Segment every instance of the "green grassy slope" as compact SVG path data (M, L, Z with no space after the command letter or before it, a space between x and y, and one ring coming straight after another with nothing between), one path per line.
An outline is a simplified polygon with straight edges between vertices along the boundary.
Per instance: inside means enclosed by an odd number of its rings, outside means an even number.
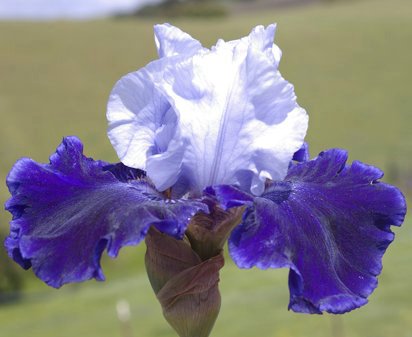
M261 13L215 21L196 21L180 19L174 22L209 46L219 37L230 39L245 35L255 24L279 23L276 41L283 51L282 74L295 85L300 104L310 113L309 141L313 155L328 147L348 148L352 159L359 159L397 173L390 177L403 186L412 186L412 138L410 134L412 97L410 90L412 47L412 6L409 0L375 0ZM141 67L155 57L151 21L130 20L71 23L0 23L0 181L4 179L13 162L22 156L30 156L39 161L46 161L64 135L77 135L84 141L86 154L96 158L115 161L116 157L106 137L105 105L112 86L121 75ZM120 336L118 323L115 318L114 305L118 298L129 298L132 306L134 330L137 336L173 336L164 323L145 276L141 273L143 248L125 250L117 261L104 261L109 280L105 284L92 282L78 287L69 287L57 292L29 278L29 294L19 303L0 307L0 336L26 336L29 330L31 337ZM287 271L239 271L229 263L222 275L223 308L214 336L331 336L331 326L338 327L343 321L332 321L331 316L311 317L287 313ZM385 258L385 267L380 286L367 307L343 317L344 336L412 336L412 293L410 260L412 232L408 223L398 231L398 237ZM0 232L6 232L9 216L0 211ZM0 204L7 199L6 187L0 184Z
M296 337L410 337L412 329L411 282L410 253L412 234L410 221L399 231L397 241L389 250L384 260L385 267L380 279L380 285L372 296L367 306L342 316L324 315L320 316L295 314L287 311L288 295L286 270L239 270L229 261L221 274L222 309L212 336L236 337L243 336ZM30 333L30 337L72 337L76 336L99 337L122 337L120 324L117 319L115 308L117 301L125 298L130 302L132 316L131 321L135 337L171 337L175 336L162 317L160 306L156 301L146 276L141 272L132 276L110 280L104 283L91 282L75 287L67 287L57 291L52 289L29 293L21 302L0 307L0 335L10 337L24 337Z

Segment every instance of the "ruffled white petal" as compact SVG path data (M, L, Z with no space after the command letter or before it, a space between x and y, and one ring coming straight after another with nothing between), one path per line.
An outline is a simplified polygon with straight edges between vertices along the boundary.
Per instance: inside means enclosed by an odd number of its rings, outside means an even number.
M262 193L265 179L282 179L286 174L287 169L294 152L301 147L306 132L308 119L305 111L297 105L293 86L283 79L277 69L280 53L274 53L272 44L275 27L270 25L266 30L261 27L255 28L249 36L243 39L226 43L221 41L209 52L202 51L179 63L167 66L164 73L164 78L156 85L167 97L173 108L179 115L178 127L181 137L187 142L182 164L186 171L192 172L192 190L199 193L204 187L219 184L235 184L243 186L248 185L256 195ZM252 175L244 173L248 170ZM246 175L248 182L244 181Z
M234 184L257 195L262 193L266 179L282 179L285 175L293 153L301 147L306 132L308 119L305 111L297 105L293 86L283 79L277 69L282 53L273 43L276 26L272 25L266 28L258 26L245 38L228 42L220 41L210 50L203 48L198 41L174 27L166 24L155 27L155 34L160 60L150 63L147 67L123 77L115 86L108 102L109 137L121 161L127 166L144 169L160 191L174 185L179 187L179 193L188 187L193 194L199 194L207 186L221 184Z
M169 24L162 24L160 25L155 25L154 30L156 47L157 47L159 57L169 57L177 55L188 54L188 55L193 54L202 48L201 43L197 40L193 38L188 34L180 30L180 29Z
M108 136L120 159L127 166L146 170L149 158L153 156L165 158L172 158L175 163L177 156L176 152L179 144L174 141L174 147L169 149L169 142L174 137L176 130L177 118L169 103L155 87L154 83L164 67L162 60L153 62L144 68L125 76L117 82L110 96L107 111L107 118L109 123ZM174 166L175 170L174 175L177 176L178 168ZM169 181L176 178L168 177Z

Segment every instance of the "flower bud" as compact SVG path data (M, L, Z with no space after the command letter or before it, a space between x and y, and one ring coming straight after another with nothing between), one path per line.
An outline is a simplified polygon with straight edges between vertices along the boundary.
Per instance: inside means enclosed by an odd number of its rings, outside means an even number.
M169 323L181 337L205 337L209 336L220 309L221 300L218 288L219 276L219 270L224 266L224 260L221 252L217 255L204 261L191 248L190 244L184 240L177 240L152 228L146 238L147 251L145 259L147 271L152 287L162 307L164 316Z
M241 220L244 208L240 207L225 211L218 207L213 200L205 200L209 206L209 214L199 212L193 217L187 229L183 240L178 240L160 232L153 226L146 237L147 252L145 258L147 273L153 289L162 307L164 316L169 323L181 337L208 337L220 310L221 300L218 287L219 277L219 270L224 266L224 260L222 252L223 247L231 231Z

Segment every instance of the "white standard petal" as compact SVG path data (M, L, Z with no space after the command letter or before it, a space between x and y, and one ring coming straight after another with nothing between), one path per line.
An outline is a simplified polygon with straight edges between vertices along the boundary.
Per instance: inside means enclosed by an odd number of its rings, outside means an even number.
M191 55L203 48L200 42L178 28L166 23L167 24L155 25L154 29L155 39L158 54L160 58L186 54L187 55Z
M154 174L156 186L159 190L165 189L174 183L178 176L182 159L182 145L179 141L179 137L173 139L176 135L177 116L168 102L159 91L155 88L154 83L163 69L165 61L159 60L151 63L146 67L125 76L118 81L114 87L110 96L107 109L108 129L108 136L120 159L124 164L130 167L153 171L154 167L158 167L157 162L162 159L163 171L158 171Z
M119 80L114 87L110 96L107 109L108 129L108 136L120 159L127 166L146 170L148 174L155 184L158 190L166 189L175 183L180 173L183 153L183 144L177 132L177 115L163 95L153 84L162 76L165 65L169 62L175 62L179 59L190 56L203 49L199 42L179 29L168 24L154 26L155 39L160 59L135 72L130 73Z
M252 48L263 51L270 61L274 62L277 68L278 64L279 65L282 54L280 49L277 45L273 43L276 31L276 24L272 24L265 28L262 26L258 26L254 28L248 37L246 38L250 44Z
M203 51L181 62L166 67L163 80L156 84L164 93L179 116L178 128L181 136L186 143L183 158L183 172L190 172L191 185L193 192L200 193L204 187L219 184L236 184L251 189L253 193L260 194L263 190L265 179L283 179L294 152L301 147L306 132L308 120L306 112L297 105L293 86L283 79L277 69L279 53L273 53L273 43L268 43L269 36L274 34L274 26L269 26L266 30L260 27L255 28L248 37L227 43L221 41L210 52Z
M247 50L250 48L256 49L261 51L267 56L269 61L274 63L274 66L278 67L281 59L282 53L280 49L277 45L273 43L276 31L277 26L276 24L272 24L267 27L260 25L254 28L249 35L241 39L224 42L222 39L218 40L217 45L214 47L212 49L221 47L226 44L226 48L237 48L238 54L243 47L243 52L247 53Z

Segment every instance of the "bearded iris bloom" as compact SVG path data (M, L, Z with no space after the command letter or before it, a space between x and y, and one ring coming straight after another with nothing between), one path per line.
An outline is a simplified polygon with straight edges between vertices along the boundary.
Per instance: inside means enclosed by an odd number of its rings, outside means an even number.
M100 264L101 255L106 249L109 256L115 257L123 246L140 244L151 228L169 237L170 245L191 238L188 227L200 213L215 218L213 207L229 214L234 208L244 212L233 230L227 232L230 255L239 268L289 268L290 309L297 312L314 313L343 313L364 305L377 284L383 254L394 237L389 226L401 226L406 212L405 198L396 187L380 182L384 173L375 167L356 161L348 165L346 151L339 149L326 150L310 161L308 147L304 141L308 120L306 112L297 104L293 86L282 77L278 69L281 56L280 48L273 44L275 25L257 27L245 38L227 42L220 40L210 49L205 48L195 39L172 25L155 25L155 39L159 58L146 66L121 78L110 95L107 112L109 127L108 136L122 163L112 164L85 157L81 141L75 137L65 137L47 164L40 164L28 158L20 159L8 174L7 183L11 196L5 207L13 216L10 233L5 242L9 255L25 269L32 268L36 275L50 286L59 287L66 283L83 281L92 278L104 280ZM192 247L200 261L209 261L195 248L192 240Z

